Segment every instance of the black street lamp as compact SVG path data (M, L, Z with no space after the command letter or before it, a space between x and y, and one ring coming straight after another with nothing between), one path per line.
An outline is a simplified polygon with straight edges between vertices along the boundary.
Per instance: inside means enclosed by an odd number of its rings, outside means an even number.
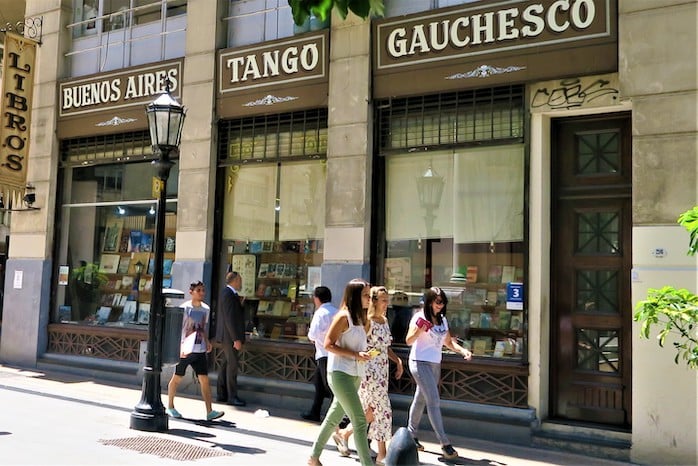
M174 163L170 158L171 153L179 150L180 139L186 111L184 107L172 98L168 81L165 93L148 105L146 110L153 151L158 155L158 159L152 162L158 173L153 179L153 196L157 198L156 227L154 242L154 256L153 283L151 299L151 315L149 320L147 350L143 379L141 399L132 412L130 419L130 428L143 431L162 432L168 430L168 420L161 397L161 373L163 358L163 335L165 323L165 304L162 293L166 196L166 185L170 170Z

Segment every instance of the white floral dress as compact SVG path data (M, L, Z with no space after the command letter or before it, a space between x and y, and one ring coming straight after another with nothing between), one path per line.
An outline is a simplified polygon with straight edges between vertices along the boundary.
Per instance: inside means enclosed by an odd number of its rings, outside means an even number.
M392 339L388 323L378 323L372 320L367 335L367 349L376 348L380 353L365 364L365 373L360 384L359 396L365 410L370 407L373 411L374 419L368 430L368 438L377 441L389 441L392 435L392 411L388 393L389 371L388 349Z

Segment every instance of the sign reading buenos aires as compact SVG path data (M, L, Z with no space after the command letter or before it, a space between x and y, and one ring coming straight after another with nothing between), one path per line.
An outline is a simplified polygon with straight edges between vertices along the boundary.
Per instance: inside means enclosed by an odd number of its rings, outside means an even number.
M128 69L113 73L108 73L61 82L59 90L60 106L60 116L64 117L112 109L116 109L138 105L143 105L164 92L168 81L172 95L176 96L180 95L182 72L182 64L181 60L171 62L159 63L153 65Z

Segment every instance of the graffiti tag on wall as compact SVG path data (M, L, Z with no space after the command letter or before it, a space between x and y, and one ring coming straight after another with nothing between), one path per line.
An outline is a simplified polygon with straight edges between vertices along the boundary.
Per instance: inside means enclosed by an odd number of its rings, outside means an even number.
M617 98L619 93L618 89L611 86L611 81L604 79L596 79L588 83L583 83L580 78L573 78L559 81L558 87L551 88L547 87L538 88L533 94L531 102L531 109L538 109L544 107L551 109L569 109L581 107L601 98L608 95L614 102Z

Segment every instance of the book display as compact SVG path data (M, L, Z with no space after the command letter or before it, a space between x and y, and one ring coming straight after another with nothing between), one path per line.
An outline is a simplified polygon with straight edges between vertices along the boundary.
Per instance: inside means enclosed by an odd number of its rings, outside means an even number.
M141 217L128 217L117 219L111 219L107 222L98 271L106 278L99 289L101 296L98 310L92 322L102 325L120 326L134 324L148 324L153 282L153 246L154 230L145 228L147 219ZM171 270L175 255L174 250L164 252L163 273L163 287L167 284L171 285ZM174 238L176 232L172 229L167 231L167 237ZM175 242L173 238L169 243L173 249ZM170 225L174 226L176 222L170 219Z
M243 289L240 294L245 297L244 305L248 328L252 338L258 338L291 341L307 341L307 331L314 308L312 294L315 287L321 283L322 241L314 240L303 241L251 241L243 248L239 241L228 244L226 261L229 265L229 270L235 270L243 276Z

